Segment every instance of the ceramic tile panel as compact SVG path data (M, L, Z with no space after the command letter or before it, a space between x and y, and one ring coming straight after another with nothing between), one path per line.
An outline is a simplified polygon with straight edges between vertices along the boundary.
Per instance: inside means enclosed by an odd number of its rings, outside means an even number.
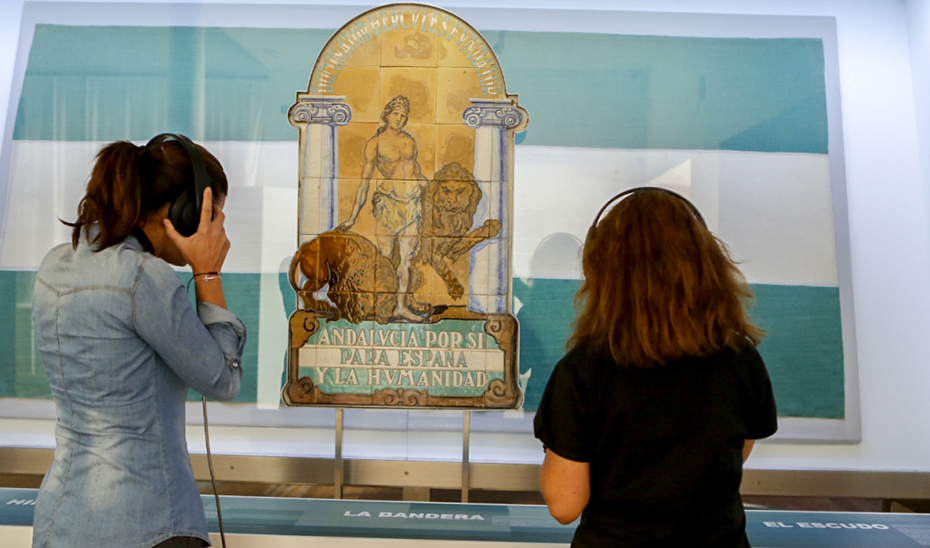
M472 29L465 29L461 32L457 29L453 29L451 35L440 41L438 46L439 68L463 68L468 70L472 73L473 81L478 88L478 93L472 96L488 99L503 99L507 98L502 72L495 54L483 37Z
M495 259L487 249L487 245L476 246L476 247L470 251L469 264L469 289L470 303L475 301L478 296L485 296L489 294L490 278ZM470 307L474 311L479 311L484 312L484 308L476 310ZM486 302L486 299L481 301Z
M427 181L432 181L436 173L438 173L442 167L438 162L438 149L437 126L433 125L429 126L415 126L410 130L422 136L422 145L419 149L418 159L424 176Z
M367 293L358 297L370 308L370 312L363 321L355 322L348 318L335 324L342 328L344 340L339 348L338 365L352 373L342 372L343 381L342 388L346 394L373 394L375 388L376 376L373 372L386 366L389 362L388 350L377 341L383 322L387 322L388 309L379 301L380 293Z
M477 70L492 64L496 65L496 57L490 46L481 34L466 23L461 21L456 21L451 24L448 32L438 40L438 65L442 67L465 67Z
M474 76L474 71L469 68L441 67L437 69L437 107L436 122L440 124L455 124L461 126L463 122L463 115L466 109L472 106L472 99L481 97L481 90Z
M429 406L445 408L452 407L464 407L459 402L466 400L471 400L467 407L480 409L485 407L484 392L477 394L478 390L473 385L486 382L487 375L482 371L474 372L453 369L434 372L438 386L430 391L429 398Z
M407 101L407 122L411 124L436 124L436 116L438 75L436 68L410 67L382 67L381 72L381 103L384 107L383 113L388 112L388 106L395 98L402 97Z
M301 310L306 309L308 305L313 309L315 301L326 298L317 292L324 287L317 285L319 276L315 275L316 265L320 264L318 246L312 242L317 235L304 235L299 238L298 249L290 263L288 279L297 296L297 307Z
M324 140L323 128L316 124L306 124L301 129L301 138L305 139L307 143L306 147L301 148L300 153L300 178L318 178L322 176L323 170L322 155Z
M318 359L318 350L316 345L306 345L299 348L297 351L300 367L297 373L300 378L307 377L317 386L321 383L321 373L326 373L318 367L321 365Z
M436 152L436 126L424 124L413 124L405 125L396 137L378 129L383 126L367 123L348 126L339 132L338 143L339 170L340 177L361 180L363 176L368 180L421 180L423 186L434 171ZM395 153L399 156L403 155L403 162L393 164L389 161L379 160L379 154L383 158ZM341 195L342 201L347 198Z
M475 349L459 348L456 350L463 355L463 359L457 364L462 369L474 372L487 370L488 353L486 349L479 348ZM480 386L484 383L479 383L476 385Z
M506 134L496 127L479 127L476 131L475 170L476 178L481 181L498 183L507 181L509 177L509 164L512 160L508 158L509 152L504 138Z
M342 68L339 77L333 85L333 95L345 96L345 102L351 109L353 122L380 124L384 104L381 99L381 80L379 76L380 66L360 66L350 65Z
M475 129L460 124L436 124L436 160L437 166L441 167L451 163L456 163L470 170L474 177L475 139Z
M382 47L381 62L382 66L423 67L436 67L438 58L437 45L437 32L442 27L437 10L424 6L407 6L406 9L397 9L388 15L390 25L382 25L382 28L391 28L390 32L382 33Z
M399 295L395 288L396 284L396 279L388 284L379 284L379 289L385 289L375 293L374 302L376 312L374 321L380 325L387 325L396 320L395 313L399 299ZM404 301L407 302L410 298L403 296Z
M359 123L346 126L340 129L338 142L339 172L338 204L336 208L338 221L336 225L360 234L374 234L374 219L370 205L375 167L375 160L378 150L378 142L374 137L380 125L371 123ZM367 170L368 179L362 177ZM355 212L356 203L362 201ZM361 188L367 183L367 189ZM361 189L362 196L358 197Z
M372 161L370 154L366 157L366 147L377 134L382 122L363 122L351 123L340 129L338 136L338 170L341 178L361 178L366 159ZM376 150L376 146L372 143L372 149ZM377 112L380 116L380 107Z
M494 180L495 165L494 159L500 156L495 153L500 148L499 135L492 128L484 127L479 127L475 129L475 139L473 164L469 167L473 172L475 179L482 182L490 182Z
M430 392L430 405L448 406L451 398L482 398L486 384L485 364L486 360L486 353L481 339L487 335L477 330L474 324L445 320L433 325L434 335L433 342L430 346L430 374L433 386Z
M468 245L469 241L465 239L441 238L434 238L435 244L431 254L428 258L429 263L424 266L428 271L432 279L432 297L435 304L456 307L467 305L467 296L471 291L469 276L469 257L467 251L458 248L459 246Z
M303 234L298 236L298 249L305 243L317 237L317 235L315 234Z
M415 257L413 262L414 267L411 271L412 280L410 284L411 290L415 295L418 300L422 300L433 302L431 297L433 293L436 282L434 274L429 267L429 259L433 253L434 238L421 234L417 240Z
M369 400L362 402L353 399L353 404L369 404L373 390L370 370L382 357L371 340L376 332L373 321L352 321L346 318L323 321L320 331L309 341L316 345L318 366L324 373L323 380L319 387L323 395L339 399L343 395L367 396ZM375 295L368 294L355 297L359 301L373 301Z
M340 94L336 89L340 84L341 77L347 67L380 67L382 39L364 26L352 23L338 31L320 53L313 70L308 88L308 93L319 94Z
M291 339L285 400L289 405L353 405L387 407L512 407L520 401L516 383L516 322L509 305L510 246L509 231L513 135L528 119L514 97L506 94L496 57L482 37L469 25L448 12L427 6L396 4L364 12L341 28L324 48L307 88L289 112L289 122L300 130L301 213L298 250L290 276L302 303L290 320Z
M480 200L475 208L475 212L472 218L472 223L468 234L470 237L487 239L499 236L507 231L507 220L509 212L500 209L503 201L501 193L507 190L497 183L480 182L478 186L481 192Z
M300 179L300 184L301 192L299 196L298 213L298 236L302 239L313 237L319 233L321 210L324 206L321 202L320 197L321 180L317 178L305 177Z
M381 66L381 62L383 42L383 36L373 27L362 22L354 22L340 30L334 37L335 46L340 50L347 53L347 59L346 66ZM324 49L324 53L328 50Z
M488 295L506 296L509 292L510 278L509 273L508 248L506 240L499 238L494 238L486 242L488 248L492 253L496 260L492 262L489 268L489 279Z

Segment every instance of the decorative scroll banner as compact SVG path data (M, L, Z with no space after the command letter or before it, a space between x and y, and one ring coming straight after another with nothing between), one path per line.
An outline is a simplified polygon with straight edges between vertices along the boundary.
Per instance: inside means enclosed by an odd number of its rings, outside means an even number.
M397 3L365 12L342 27L325 45L312 72L307 93L298 93L288 121L299 130L300 202L298 224L300 246L293 259L288 277L300 300L290 319L288 371L282 399L289 405L413 406L511 409L523 399L518 384L518 325L511 309L513 135L527 127L528 114L506 90L497 57L478 32L452 14L436 8Z

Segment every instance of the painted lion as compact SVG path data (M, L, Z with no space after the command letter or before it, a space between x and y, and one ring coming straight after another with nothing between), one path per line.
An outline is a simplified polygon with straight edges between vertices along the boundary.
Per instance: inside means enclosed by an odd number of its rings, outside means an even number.
M346 231L328 231L301 245L291 262L289 273L289 281L303 303L305 309L329 316L330 321L344 318L353 324L373 319L382 325L389 322L396 304L398 285L395 269L390 260L381 255L374 244L359 234ZM319 295L322 289L326 289L325 296Z
M443 280L451 297L458 300L464 293L464 288L453 272L452 265L462 256L482 241L497 236L501 228L501 222L495 219L487 219L482 226L470 232L478 206L482 196L482 192L472 173L458 163L452 162L441 168L426 188L423 200L423 218L421 228L421 239L418 260L433 267Z

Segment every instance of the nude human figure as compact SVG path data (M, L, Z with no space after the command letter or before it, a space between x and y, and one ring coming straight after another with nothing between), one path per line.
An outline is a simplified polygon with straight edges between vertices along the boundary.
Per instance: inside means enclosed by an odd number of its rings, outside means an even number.
M376 222L376 238L380 253L389 259L396 241L398 251L397 272L398 282L397 304L394 314L396 319L412 322L422 322L426 319L412 310L406 301L410 280L410 271L419 246L419 231L422 214L422 194L428 183L418 162L418 149L415 139L403 129L407 123L410 106L408 98L398 95L386 104L381 118L384 123L366 143L361 177L352 211L346 221L339 225L338 230L347 230L353 226L367 198L371 182L374 177L378 181L372 197L373 214Z

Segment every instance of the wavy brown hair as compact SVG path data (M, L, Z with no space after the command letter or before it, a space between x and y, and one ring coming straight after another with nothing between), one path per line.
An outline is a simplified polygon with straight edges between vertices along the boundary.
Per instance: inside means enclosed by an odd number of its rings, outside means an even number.
M710 355L726 347L737 348L747 344L758 345L764 332L749 321L747 307L754 295L730 255L724 243L711 234L684 199L658 189L644 189L628 196L606 214L584 246L583 257L584 281L576 296L578 315L567 347L572 348L584 343L610 353L619 365L650 367L681 357Z
M76 250L83 232L87 235L91 226L98 225L99 231L91 242L97 252L120 242L157 210L176 199L185 190L194 187L194 173L188 154L179 142L170 139L153 146L139 146L127 141L117 141L104 146L99 152L84 196L78 206L78 216L76 222L61 221L72 228L72 244ZM195 144L202 155L215 199L228 193L228 184L223 168L217 159L204 148Z

